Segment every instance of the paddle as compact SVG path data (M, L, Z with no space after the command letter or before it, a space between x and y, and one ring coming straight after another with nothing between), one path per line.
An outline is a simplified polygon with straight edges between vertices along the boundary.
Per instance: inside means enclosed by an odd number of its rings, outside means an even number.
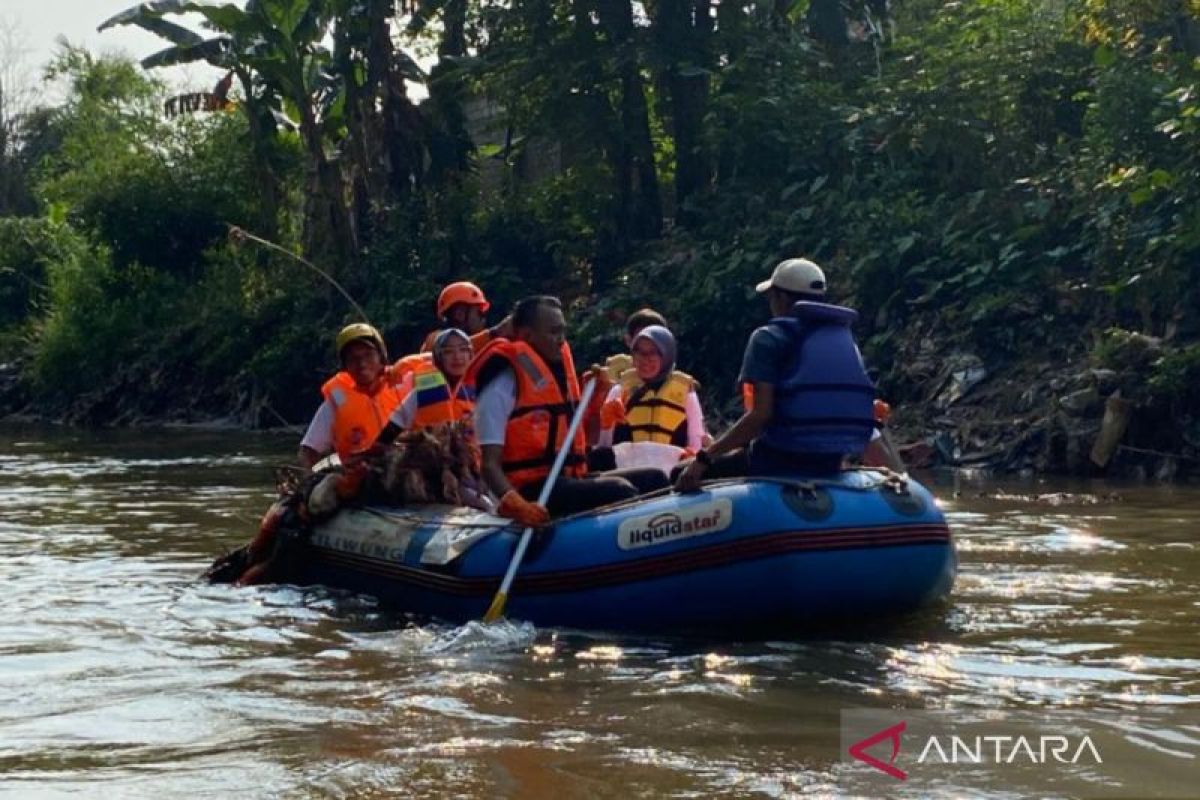
M595 389L595 379L588 381L584 387L581 398L572 419L562 446L557 455L550 472L539 494L537 501L541 506L546 504L573 442ZM502 616L507 600L508 592L531 539L534 529L528 526L522 534L500 587L483 618L483 622L494 622Z
M907 466L898 452L887 428L879 427L881 445L884 453L889 463L888 465L891 470L902 475L907 475Z

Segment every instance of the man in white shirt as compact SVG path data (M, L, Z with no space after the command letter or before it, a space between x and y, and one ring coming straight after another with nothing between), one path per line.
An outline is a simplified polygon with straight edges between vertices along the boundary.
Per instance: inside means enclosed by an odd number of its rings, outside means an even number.
M634 497L639 491L666 486L661 471L635 470L603 474L587 474L582 433L572 442L561 441L580 398L565 337L566 323L559 300L550 296L534 296L517 303L512 316L515 340L496 342L478 358L470 377L476 385L475 432L481 448L483 477L493 492L501 498L500 513L529 525L544 525L551 516L572 513ZM531 501L538 496L558 447L571 448L566 468L558 478L545 508ZM597 369L584 378L599 377Z

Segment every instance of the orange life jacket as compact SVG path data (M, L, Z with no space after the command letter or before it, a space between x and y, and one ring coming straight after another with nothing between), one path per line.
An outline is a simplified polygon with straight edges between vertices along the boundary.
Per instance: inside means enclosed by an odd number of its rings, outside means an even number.
M507 361L515 376L517 389L516 404L508 420L501 457L503 470L514 487L519 488L546 478L564 441L580 397L580 390L569 346L564 341L562 353L567 389L565 398L551 369L528 344L501 338L492 341L478 354L468 371L467 382L475 387L477 377L487 364L497 358ZM571 444L571 449L564 463L563 474L574 477L586 475L585 438L581 427Z
M452 390L444 374L431 362L416 369L413 373L413 382L412 391L416 392L417 409L412 426L416 429L454 422L470 417L474 409L475 394L473 388L462 381Z
M371 392L362 390L347 372L341 371L328 380L322 387L322 395L334 407L333 441L336 452L343 458L370 447L400 402L400 396L395 387L383 380L378 381L378 388Z
M388 381L399 390L401 401L413 390L415 383L415 374L421 370L434 367L431 353L424 352L405 356L399 359L388 368Z

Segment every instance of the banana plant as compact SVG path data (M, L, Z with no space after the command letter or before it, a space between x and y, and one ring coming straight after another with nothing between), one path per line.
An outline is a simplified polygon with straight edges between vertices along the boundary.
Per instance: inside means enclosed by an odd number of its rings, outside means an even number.
M398 9L419 18L423 4L436 3L440 0L331 0L336 16L333 65L344 87L347 134L344 150L352 170L356 197L362 215L385 214L394 201L422 191L429 158L428 105L417 106L408 95L406 83L428 84L428 75L397 43L395 25ZM420 32L411 28L404 32L410 37Z
M345 182L331 154L343 128L344 88L332 69L332 53L323 45L333 19L333 0L248 0L244 9L232 4L184 0L151 0L127 9L101 24L100 30L120 25L135 25L169 40L170 46L144 59L143 67L150 68L201 61L235 72L241 82L251 133L265 155L281 124L287 126L293 117L304 146L309 184L305 212L305 245L309 253L348 266L358 250L356 227L348 206ZM200 14L212 35L206 37L166 17L189 13Z

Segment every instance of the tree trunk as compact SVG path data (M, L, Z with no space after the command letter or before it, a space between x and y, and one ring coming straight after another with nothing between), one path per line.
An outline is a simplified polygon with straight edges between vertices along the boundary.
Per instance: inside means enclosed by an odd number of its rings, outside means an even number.
M469 167L470 154L473 146L466 129L466 122L462 107L466 89L461 68L453 60L466 54L465 28L467 7L466 0L448 0L443 11L443 33L438 46L439 62L431 71L430 97L433 114L430 144L430 179L441 185L456 185Z
M599 17L616 49L621 87L620 110L620 134L617 175L624 227L632 237L640 239L657 237L661 232L662 209L646 100L634 38L635 30L631 3L627 0L598 0Z
M245 98L245 114L247 121L250 147L253 155L253 166L258 193L257 234L274 242L278 234L279 208L282 194L279 182L271 163L271 146L275 132L275 125L268 111L253 93L253 82L249 73L244 70L236 70Z
M407 199L421 188L424 169L425 124L421 111L408 97L403 75L398 68L391 36L390 21L394 11L394 0L371 0L369 30L367 42L368 84L376 91L381 112L381 150L392 198Z
M443 34L439 43L439 56L443 57L450 56L454 57L464 55L466 51L465 29L467 6L466 0L447 0L443 10Z
M661 0L655 6L654 31L656 43L667 61L659 78L668 95L671 127L675 142L676 161L675 190L676 219L683 225L690 222L686 206L688 199L708 188L711 167L703 136L703 121L708 103L710 57L709 48L713 25L710 13L710 0Z
M609 225L598 227L595 254L591 267L591 282L593 291L603 291L610 285L615 269L625 256L630 238L628 229L632 162L624 152L618 116L609 96L610 75L601 56L604 47L593 20L596 10L593 0L572 0L574 48L579 69L575 76L578 92L568 101L576 104L576 122L591 134L585 141L598 143L597 157L604 159L612 174L611 188L616 199L607 212Z
M328 159L324 150L324 143L311 101L304 97L306 101L298 105L301 116L301 137L307 151L309 187L305 201L305 235L306 249L314 259L335 265L335 274L344 275L353 263L358 251L357 233L345 201L345 186L339 167Z
M342 172L350 190L352 212L357 228L369 239L378 215L387 202L387 174L379 115L376 109L377 85L372 82L372 65L368 58L366 76L362 82L358 81L357 54L366 50L365 42L358 40L365 28L356 21L341 20L334 31L334 62L343 82L345 97L345 114L347 131L344 151L348 157ZM368 13L376 12L373 5Z

